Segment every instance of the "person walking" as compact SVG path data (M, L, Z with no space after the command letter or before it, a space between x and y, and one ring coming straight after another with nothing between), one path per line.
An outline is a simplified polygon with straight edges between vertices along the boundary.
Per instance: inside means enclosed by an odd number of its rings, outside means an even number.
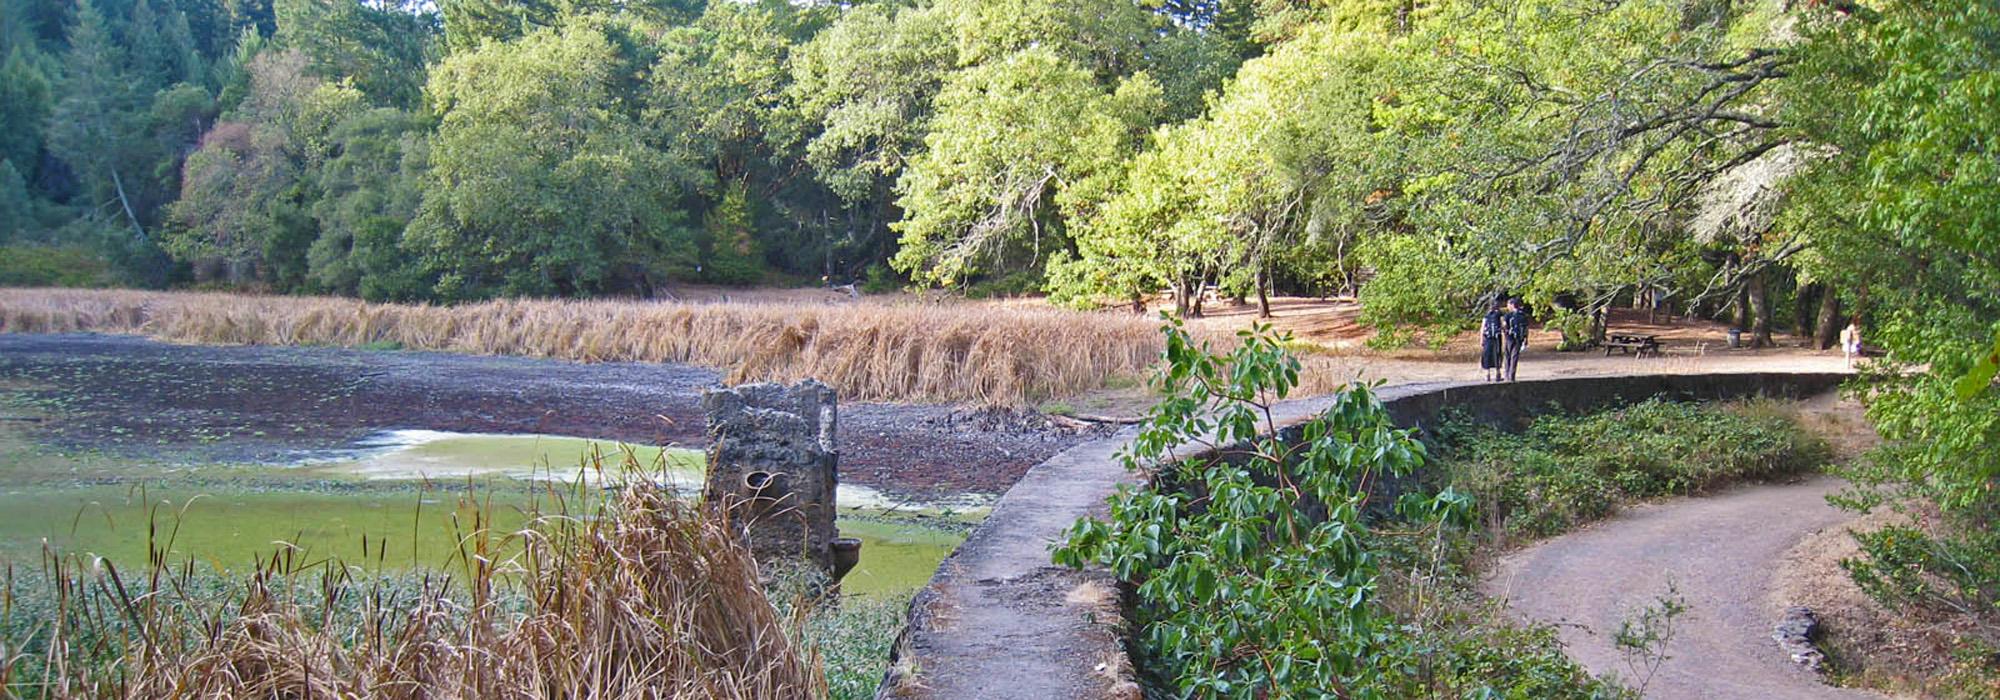
M1504 355L1503 314L1503 305L1500 298L1496 295L1482 321L1480 330L1481 346L1480 365L1485 374L1485 381L1500 381Z
M1854 317L1850 322L1841 332L1840 341L1847 367L1853 367L1855 358L1861 355L1861 344L1860 331L1858 325L1858 317Z
M1510 382L1515 381L1520 355L1525 345L1529 322L1524 303L1518 296L1508 299L1506 313L1502 315L1502 325L1504 348L1504 380Z

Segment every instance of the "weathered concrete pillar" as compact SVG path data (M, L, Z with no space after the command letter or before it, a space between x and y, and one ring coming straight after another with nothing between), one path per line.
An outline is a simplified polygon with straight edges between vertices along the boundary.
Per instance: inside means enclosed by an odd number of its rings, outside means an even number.
M710 438L703 501L712 508L724 508L761 560L804 557L837 580L858 561L859 541L840 538L835 524L838 455L835 447L837 400L834 390L818 381L808 380L793 386L766 383L705 390L701 399Z

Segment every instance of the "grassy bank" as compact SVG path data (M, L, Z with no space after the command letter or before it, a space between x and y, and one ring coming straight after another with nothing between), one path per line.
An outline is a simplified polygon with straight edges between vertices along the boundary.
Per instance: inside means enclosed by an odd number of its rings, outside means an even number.
M731 382L819 379L833 385L849 400L961 402L1008 405L1074 394L1101 387L1109 378L1138 376L1157 360L1161 345L1155 320L1131 315L972 305L896 305L861 302L835 305L692 304L671 302L514 300L452 306L372 304L350 299L120 290L0 289L0 332L45 333L80 332L135 334L184 343L379 347L548 358L587 362L631 361L689 363L723 370Z
M1737 482L1778 478L1820 469L1833 457L1828 443L1802 426L1785 404L1766 399L1713 405L1652 400L1628 407L1585 415L1542 415L1523 433L1507 433L1450 419L1437 432L1433 456L1442 483L1474 496L1492 533L1513 540L1549 537L1613 514L1621 504L1668 496L1698 495Z
M477 508L461 514L459 550L442 571L376 575L369 566L306 557L280 543L248 574L218 573L206 566L159 557L149 565L126 570L97 559L49 552L38 567L8 566L0 615L0 683L8 696L74 698L119 697L447 697L758 698L867 697L884 664L906 597L857 599L835 607L812 599L815 587L788 576L770 590L730 526L660 488L638 484L606 498L581 488L526 516L520 526L500 525ZM154 528L146 540L159 552L170 548L171 528Z

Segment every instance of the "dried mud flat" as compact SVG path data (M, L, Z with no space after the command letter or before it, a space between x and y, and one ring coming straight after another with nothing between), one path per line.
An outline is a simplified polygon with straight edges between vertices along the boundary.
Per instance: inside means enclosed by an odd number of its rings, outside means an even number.
M190 462L270 462L291 460L306 452L349 448L370 434L385 430L416 429L480 433L535 433L697 448L706 444L699 393L721 379L713 370L681 365L628 363L585 364L524 358L333 348L186 346L123 336L0 334L0 389L22 404L36 440L53 449L102 452ZM951 407L861 403L841 406L840 439L842 479L892 494L924 498L966 493L1001 494L1034 464L1090 436L1047 427L1031 417L971 412Z

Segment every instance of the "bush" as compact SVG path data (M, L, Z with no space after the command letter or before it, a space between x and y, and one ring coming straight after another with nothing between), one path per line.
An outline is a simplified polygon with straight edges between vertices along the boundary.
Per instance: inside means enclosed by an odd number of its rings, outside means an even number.
M1829 446L1766 401L1717 406L1654 400L1621 409L1577 416L1551 415L1541 417L1523 434L1508 434L1455 421L1437 433L1444 481L1477 497L1488 520L1510 535L1545 538L1612 514L1622 502L1667 496L1699 494L1738 481L1780 477L1820 468L1832 456Z
M892 293L902 288L905 283L889 266L883 263L874 263L865 268L860 286L860 291L867 294L883 294Z
M1557 347L1558 351L1578 351L1588 349L1592 342L1592 321L1589 315L1571 309L1558 307L1555 314L1548 322L1547 326L1560 332L1562 337Z

